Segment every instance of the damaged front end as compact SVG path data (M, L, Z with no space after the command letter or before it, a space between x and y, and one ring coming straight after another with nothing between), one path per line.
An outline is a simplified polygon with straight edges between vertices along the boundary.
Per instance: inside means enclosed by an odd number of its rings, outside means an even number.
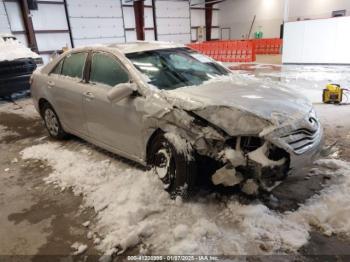
M311 163L321 147L322 139L322 129L316 117L308 115L298 119L287 121L280 125L274 124L250 113L230 108L212 108L192 113L196 116L194 122L201 122L202 126L206 125L222 135L222 139L218 140L209 138L205 135L199 136L193 141L193 147L199 155L209 158L215 162L216 169L209 174L214 185L233 186L239 185L246 194L257 194L259 190L270 191L282 182L290 172Z
M257 194L259 189L270 191L282 181L286 176L289 170L290 158L289 154L284 150L259 137L249 136L237 136L226 141L223 149L213 158L221 167L212 174L211 179L214 185L233 186L240 185L245 193L250 194Z

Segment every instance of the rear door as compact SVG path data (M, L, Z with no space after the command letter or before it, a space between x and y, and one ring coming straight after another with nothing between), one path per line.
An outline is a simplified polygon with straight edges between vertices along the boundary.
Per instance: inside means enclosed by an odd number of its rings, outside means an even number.
M135 97L131 96L116 103L111 103L106 96L111 89L119 84L130 83L130 78L127 70L114 55L104 52L96 52L92 54L89 85L89 90L83 100L84 108L86 115L89 135L98 141L103 143L110 147L134 156L140 156L142 147L142 138L141 134L142 126L142 120L139 113L136 111L135 104L138 99L144 99L141 97Z
M76 133L87 135L87 131L86 120L82 105L83 95L87 90L87 86L84 75L85 66L88 55L88 52L78 52L69 54L57 65L51 73L47 84L49 91L51 94L55 109L58 114L63 125Z

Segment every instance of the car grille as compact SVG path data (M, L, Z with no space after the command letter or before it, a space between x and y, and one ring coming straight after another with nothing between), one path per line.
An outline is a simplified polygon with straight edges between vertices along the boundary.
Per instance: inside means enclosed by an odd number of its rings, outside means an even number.
M320 128L321 128L319 123L316 119L311 117L305 121L304 122L304 127L298 129L293 131L288 134L281 137L293 150L296 154L302 154L311 149L318 142L320 135Z

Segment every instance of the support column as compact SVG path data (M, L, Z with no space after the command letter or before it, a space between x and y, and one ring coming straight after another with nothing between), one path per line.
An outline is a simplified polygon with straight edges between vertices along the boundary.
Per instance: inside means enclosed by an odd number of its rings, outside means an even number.
M212 22L213 7L213 3L209 3L213 1L211 0L206 0L205 9L205 17L206 35L206 41L211 41Z
M284 17L283 21L284 23L288 22L289 16L289 5L290 1L288 0L284 0Z
M137 40L145 40L144 21L144 0L138 0L133 2L135 18L135 22L136 30Z
M35 52L38 52L38 48L35 35L34 29L30 12L30 9L29 11L27 0L20 0L19 2L20 4L22 16L24 24L28 42L29 47Z

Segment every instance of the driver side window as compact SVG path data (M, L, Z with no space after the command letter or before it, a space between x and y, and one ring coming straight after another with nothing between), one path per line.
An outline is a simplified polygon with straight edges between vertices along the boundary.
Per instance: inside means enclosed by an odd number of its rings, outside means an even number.
M129 76L125 69L121 65L115 58L110 55L103 53L94 53L92 57L91 68L90 78L90 82L102 84L107 85L112 87L118 84L125 83L129 82Z

